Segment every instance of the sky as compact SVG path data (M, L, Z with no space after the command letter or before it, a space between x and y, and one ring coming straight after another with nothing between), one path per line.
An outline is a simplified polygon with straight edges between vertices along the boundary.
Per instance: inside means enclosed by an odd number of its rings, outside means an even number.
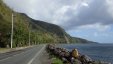
M113 43L113 0L3 0L9 7L18 12L24 13L26 14L30 17L37 20L41 20L46 22L55 24L60 26L65 29L66 32L72 36L75 37L83 38L88 40L103 43Z

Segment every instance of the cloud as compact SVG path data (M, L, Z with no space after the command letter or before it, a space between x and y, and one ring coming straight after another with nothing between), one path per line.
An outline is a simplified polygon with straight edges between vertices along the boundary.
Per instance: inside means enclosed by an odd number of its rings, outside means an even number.
M84 0L85 1L79 0L69 0L71 1L65 0L66 1L58 0L57 1L51 0L53 1L49 0L44 0L46 1L40 0L21 0L23 1L19 0L11 0L13 1L8 0L4 0L5 3L15 10L19 12L21 12L25 13L31 17L38 20L43 20L47 22L56 24L61 26L67 30L69 30L79 26L90 25L100 23L106 26L106 25L113 24L113 15L112 13L113 9L112 5L113 7L113 1L111 0ZM19 4L20 3L22 4Z
M96 24L89 25L85 25L78 27L77 27L71 30L67 31L67 32L71 34L71 36L75 36L85 38L89 37L87 38L90 38L92 35L92 39L94 37L98 37L99 36L100 37L101 35L101 39L103 37L109 36L113 34L112 31L112 30L111 26L113 26L113 25L104 25L98 23ZM89 39L89 40L90 40L91 39Z
M98 23L94 24L86 25L79 26L81 27L76 27L76 31L77 30L90 29L96 30L101 32L104 31L111 29L111 25L105 25Z
M90 25L98 23L100 23L104 25L102 26L106 25L113 24L113 14L110 13L113 11L113 6L112 8L113 2L112 0L82 0L84 1L80 0L69 0L71 1L67 0L63 1L64 0L43 0L45 1L41 0L21 0L23 1L19 0L11 0L13 1L8 0L4 0L5 3L16 10L16 11L25 13L31 17L38 20L43 20L43 21L59 25L67 30L69 30L79 26L88 25L88 24Z
M87 3L83 2L82 5L88 7L89 5Z
M53 18L53 17L56 13L56 11L57 11L64 6L71 5L72 5L76 3L75 0L69 0L71 1L67 0L64 1L60 0L26 0L28 1L24 0L11 0L13 1L7 0L3 0L5 3L15 10L19 12L21 12L25 13L31 17L38 20L43 20L50 23L54 23L52 22Z
M64 25L62 24L64 28L65 26L65 29L70 30L71 28L74 29L72 28L84 25L88 25L89 23L89 25L93 24L100 23L104 25L106 25L113 24L113 15L112 17L110 13L109 15L108 8L109 10L108 6L105 5L107 4L105 0L93 0L91 3L90 2L88 7L84 7L78 8L80 9L76 11L74 10L70 10L71 13L68 14L68 12L66 13L69 18L67 21L64 22L67 22L67 26L65 23ZM77 14L73 14L76 12L77 12Z
M108 10L109 14L113 17L113 12L112 14L113 10L113 1L111 0L106 0L107 4L106 5L108 6Z

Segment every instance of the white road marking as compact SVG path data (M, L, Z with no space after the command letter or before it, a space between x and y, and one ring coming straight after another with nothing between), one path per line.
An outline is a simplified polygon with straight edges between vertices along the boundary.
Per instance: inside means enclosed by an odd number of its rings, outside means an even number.
M37 53L28 63L28 64L32 64L32 63L40 53L44 50L45 46L45 44L41 49L41 50L37 52Z

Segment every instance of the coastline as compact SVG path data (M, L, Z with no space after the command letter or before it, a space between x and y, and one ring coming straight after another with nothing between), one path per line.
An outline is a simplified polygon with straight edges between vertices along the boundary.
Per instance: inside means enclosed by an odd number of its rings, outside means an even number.
M110 62L100 61L95 61L88 56L86 55L82 55L86 57L83 59L86 60L91 63L86 63L89 64L112 64ZM61 52L57 54L56 55L57 51L55 52L56 49L58 49L58 45L57 48L55 45L49 44L52 45L53 47L52 51L51 52L51 47L50 47L49 51L50 55L54 55L55 58L59 59L63 62L65 61L61 59L63 58L63 56L61 57L62 56L58 57L58 55L61 55L59 54L63 52ZM68 50L64 48L60 48L62 49L67 51ZM77 60L79 62L81 61L77 59L74 60ZM85 62L81 62L84 64L85 64ZM82 63L77 63L80 64ZM49 46L49 45L48 44L48 46ZM91 59L91 60L90 61L90 59Z

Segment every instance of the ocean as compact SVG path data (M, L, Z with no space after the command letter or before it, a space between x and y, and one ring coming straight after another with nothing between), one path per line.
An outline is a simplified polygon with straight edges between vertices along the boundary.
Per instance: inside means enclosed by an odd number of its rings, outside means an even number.
M63 44L59 46L67 49L71 51L72 49L77 48L80 53L84 55L88 55L90 57L94 60L99 61L111 62L113 64L113 44Z

